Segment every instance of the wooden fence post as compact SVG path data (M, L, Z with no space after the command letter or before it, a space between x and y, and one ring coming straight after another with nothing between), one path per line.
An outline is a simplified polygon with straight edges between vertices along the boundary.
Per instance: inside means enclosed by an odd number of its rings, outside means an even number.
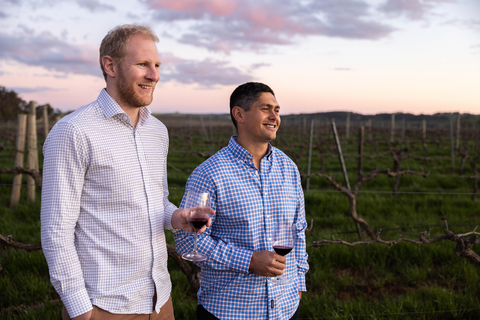
M392 114L391 117L391 127L390 142L392 143L394 142L395 126L395 114Z
M452 166L452 170L455 170L455 160L454 147L454 143L453 130L454 132L453 125L453 120L451 120L450 123L450 131L451 149L451 156Z
M369 134L369 140L373 139L372 138L372 119L369 119L367 122L367 126Z
M24 156L25 144L26 130L27 114L18 114L18 123L16 141L16 148L15 167L24 167ZM13 179L12 188L12 192L11 196L10 207L13 208L18 204L20 198L22 181L22 174L15 174Z
M476 123L475 140L475 151L476 149L478 153L480 151L479 148L479 135L480 123L478 122Z
M402 149L406 148L405 147L405 142L406 144L405 137L405 118L403 118L402 121L402 138L401 136L402 142Z
M460 146L460 131L461 127L460 122L460 112L457 117L456 128L456 148L457 150Z
M361 174L362 174L363 170L363 163L364 135L364 126L361 126L359 130L359 136L358 155L358 173Z
M44 133L44 137L46 138L49 132L49 126L48 111L48 107L49 106L45 105L43 107L43 121Z
M349 112L347 113L346 124L346 133L347 145L348 143L350 127L350 123L351 113Z
M331 124L337 148L340 163L341 163L343 173L346 185L348 190L351 191L349 180L342 152L341 146L338 135L335 123L335 119L332 119L332 120ZM361 240L361 236L360 227L357 221L354 222L356 226L359 239Z
M314 126L314 119L312 119L311 122L310 138L309 145L308 165L307 168L307 175L308 175L306 187L306 194L308 194L309 190L310 181L310 177L309 177L311 170L311 165L312 147L313 140Z
M30 114L27 115L27 168L29 169L38 170L38 159L37 138L36 119L35 104L32 100L29 105L30 107ZM35 180L29 174L27 177L27 201L35 201L35 191L36 187Z

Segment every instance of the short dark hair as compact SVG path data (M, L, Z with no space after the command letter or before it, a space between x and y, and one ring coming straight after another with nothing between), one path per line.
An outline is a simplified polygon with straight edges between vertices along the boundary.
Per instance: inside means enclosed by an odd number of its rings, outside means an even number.
M250 110L252 104L258 99L261 94L265 92L270 93L275 96L274 92L269 86L262 83L256 82L247 82L237 87L233 92L230 97L230 115L235 128L237 128L237 123L233 115L232 111L235 106L238 106L246 111Z

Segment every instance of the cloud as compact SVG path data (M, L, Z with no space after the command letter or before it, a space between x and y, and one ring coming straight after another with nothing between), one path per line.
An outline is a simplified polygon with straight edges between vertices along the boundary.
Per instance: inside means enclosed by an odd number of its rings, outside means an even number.
M43 74L33 74L34 77L50 77L58 79L65 79L69 77L68 74L55 74L45 73Z
M116 11L115 7L108 5L102 3L97 0L76 0L77 4L81 7L85 8L91 11L91 12L95 12L97 11L102 12L106 10L109 11Z
M49 91L60 91L65 89L61 89L49 87L37 87L33 88L27 87L13 87L12 90L19 93L33 93Z
M389 15L398 16L404 16L410 19L415 20L419 20L424 19L427 14L437 6L443 3L452 3L457 1L455 0L387 0L384 4L379 7L379 10Z
M38 34L26 31L11 35L0 31L0 59L5 60L12 60L29 65L37 66L41 66L49 70L68 73L85 74L102 77L98 61L98 48L88 45L72 45L57 38L49 32L42 32Z
M249 73L238 68L230 66L227 61L221 61L210 59L206 59L201 61L191 60L186 60L173 56L165 56L162 60L161 81L175 81L186 84L198 84L203 88L211 88L220 85L233 85L244 82L250 81L252 78Z
M0 19L4 19L8 17L8 15L2 11L0 11Z
M37 34L32 30L19 27L18 33L13 35L0 32L0 60L13 60L28 65L45 67L45 69L59 73L50 75L57 78L65 77L69 74L91 75L103 78L98 61L98 47L86 45L72 45L48 32L41 32ZM203 88L209 88L219 85L231 85L250 80L251 78L248 68L244 70L229 65L228 61L221 61L209 59L203 60L188 60L168 54L162 55L162 81L174 81L187 84L198 84Z
M270 45L290 45L296 42L300 37L309 36L322 36L352 39L375 40L386 37L396 30L394 27L378 22L372 17L370 5L361 0L320 0L307 2L303 1L249 0L178 0L174 1L166 0L144 0L148 7L155 11L154 19L161 22L188 21L192 22L189 30L177 38L180 42L203 47L213 51L220 51L228 54L233 50L253 50L260 51Z

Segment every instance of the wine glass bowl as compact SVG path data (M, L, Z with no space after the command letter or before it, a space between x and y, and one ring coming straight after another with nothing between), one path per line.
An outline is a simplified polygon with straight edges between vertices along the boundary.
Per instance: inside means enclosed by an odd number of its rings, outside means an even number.
M290 253L294 246L295 232L295 224L283 221L281 222L277 222L274 228L274 232L272 238L272 246L275 252L279 255L284 256ZM289 279L282 275L283 276L272 277L268 278L269 281L281 285L289 283Z
M191 261L205 261L208 257L204 254L198 252L197 247L197 235L198 231L202 229L208 222L211 216L212 211L211 208L211 200L210 196L208 192L198 192L193 190L189 190L187 194L184 208L187 210L186 219L189 225L193 228L195 236L194 245L193 251L185 253L182 256L183 259Z

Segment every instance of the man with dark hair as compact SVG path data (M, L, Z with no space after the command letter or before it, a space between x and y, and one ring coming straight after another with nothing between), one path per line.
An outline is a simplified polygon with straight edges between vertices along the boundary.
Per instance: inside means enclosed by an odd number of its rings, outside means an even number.
M305 274L308 270L305 236L306 222L304 208L304 199L300 176L296 165L280 150L271 146L269 142L275 139L280 123L280 108L273 91L266 84L249 82L237 87L230 97L230 112L233 122L238 130L238 137L233 135L228 145L197 167L188 179L186 188L210 193L215 214L211 227L199 237L197 250L209 256L206 261L197 263L201 268L201 286L198 293L197 320L209 319L298 319L301 292L306 291ZM294 225L294 246L291 252L285 256L273 253L272 240L275 225L279 222L288 222ZM175 234L176 249L180 253L191 251L194 239L187 233L180 231ZM286 284L273 283L266 278L282 275L290 281Z
M62 319L95 319L122 320L175 319L170 295L171 284L167 266L167 253L164 230L177 230L193 231L185 219L185 210L177 209L168 199L166 160L168 149L168 132L165 126L153 116L147 106L152 102L155 85L159 80L159 59L156 43L158 39L148 27L133 25L124 25L111 30L103 40L100 49L100 61L106 84L96 101L70 114L57 123L47 137L44 147L44 155L41 221L42 248L48 264L52 283L64 304Z

